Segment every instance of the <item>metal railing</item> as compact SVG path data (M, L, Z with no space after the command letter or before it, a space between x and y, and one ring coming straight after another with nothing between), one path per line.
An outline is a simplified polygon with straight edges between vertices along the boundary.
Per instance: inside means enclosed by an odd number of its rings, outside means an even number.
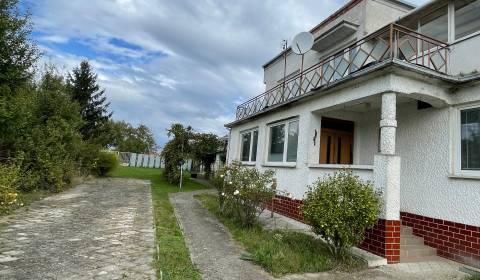
M314 89L324 86L346 77L351 74L380 62L393 59L400 59L442 73L447 73L448 60L447 56L449 48L448 44L396 24L390 24L330 56L316 64L289 78L276 86L238 106L236 113L236 120L241 120L275 105L280 104L303 95Z

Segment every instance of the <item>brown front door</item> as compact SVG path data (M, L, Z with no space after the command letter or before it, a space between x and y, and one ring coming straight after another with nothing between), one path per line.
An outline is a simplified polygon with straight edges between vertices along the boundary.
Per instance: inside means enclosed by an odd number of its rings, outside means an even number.
M345 121L326 119L325 122L322 118L322 125L320 141L320 164L353 164L353 124L347 126L342 125L337 129L331 127L335 125L333 124L342 122L344 124ZM347 127L351 127L351 129L344 129Z

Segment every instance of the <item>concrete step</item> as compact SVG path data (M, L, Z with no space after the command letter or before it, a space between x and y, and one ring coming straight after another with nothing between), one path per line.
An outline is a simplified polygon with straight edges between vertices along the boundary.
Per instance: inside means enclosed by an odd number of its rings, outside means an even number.
M400 244L401 245L424 245L424 240L423 238L411 235L401 235Z
M400 253L400 258L405 257L421 257L436 256L436 250L437 249L426 246L422 245L423 246L417 245L403 245L405 246L401 246Z
M404 226L401 226L401 236L406 235L413 235L413 228Z
M434 248L424 245L424 239L420 237L413 235L413 229L409 227L403 226L401 227L400 250L400 262L413 262L430 261L439 258L436 256L437 250Z

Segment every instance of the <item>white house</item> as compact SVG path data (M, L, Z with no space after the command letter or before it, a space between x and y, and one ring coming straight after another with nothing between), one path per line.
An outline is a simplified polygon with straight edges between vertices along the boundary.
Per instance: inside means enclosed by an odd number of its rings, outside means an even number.
M344 168L350 169L361 178L372 181L375 187L383 190L384 196L383 210L376 227L368 232L361 247L384 257L391 263L416 260L418 256L432 252L444 257L480 267L480 72L480 0L436 0L417 8L400 0L353 0L309 31L315 38L313 49L305 55L304 70L300 70L301 58L288 49L264 65L265 92L238 106L235 120L226 125L230 129L227 162L237 160L260 169L275 169L279 188L292 193L296 199L278 196L275 202L275 211L299 220L303 219L298 209L307 186L320 177Z

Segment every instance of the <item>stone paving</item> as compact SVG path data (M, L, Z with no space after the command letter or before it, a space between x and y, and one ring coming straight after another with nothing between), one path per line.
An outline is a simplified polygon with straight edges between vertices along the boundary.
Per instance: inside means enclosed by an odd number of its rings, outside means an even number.
M154 234L150 185L148 181L125 179L102 179L88 182L62 193L34 203L26 209L22 209L2 220L0 226L0 279L155 279L155 272L153 267L154 241Z

